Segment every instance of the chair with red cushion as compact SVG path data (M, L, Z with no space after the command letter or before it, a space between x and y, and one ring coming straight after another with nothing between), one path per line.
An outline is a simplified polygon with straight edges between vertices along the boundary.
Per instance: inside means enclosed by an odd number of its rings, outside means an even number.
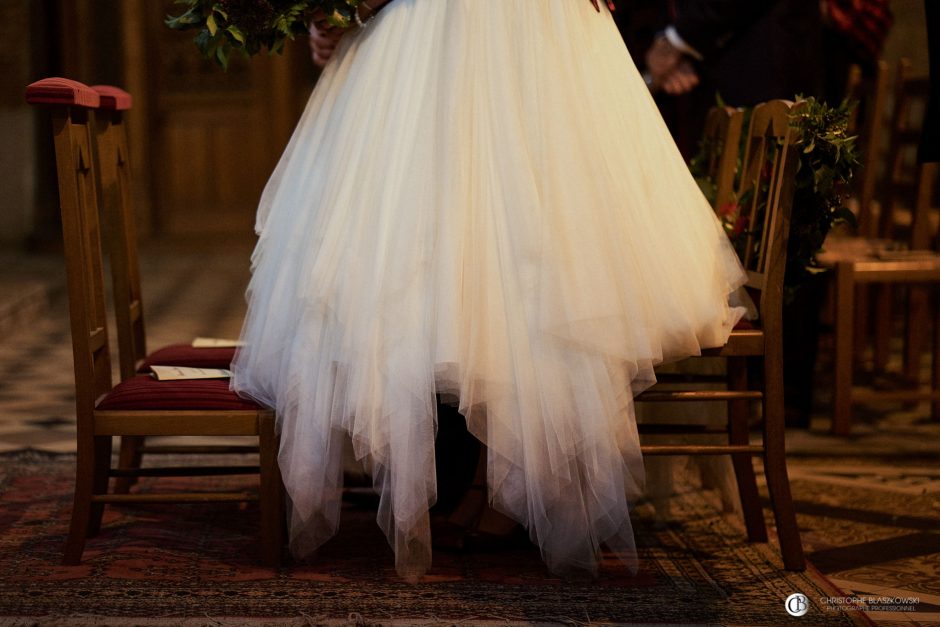
M727 361L727 390L682 389L682 381L672 380L668 391L655 387L635 398L639 402L728 402L727 427L719 430L697 424L639 424L640 434L726 434L729 444L642 444L643 455L731 455L740 494L748 537L752 541L766 541L767 533L758 495L752 457L761 455L785 568L796 571L805 569L805 561L790 490L785 454L782 355L782 316L783 282L796 170L798 159L789 117L799 105L777 100L755 106L751 117L737 198L749 200L743 210L748 220L743 263L748 272L747 289L758 297L759 319L756 324L740 325L733 330L725 346L702 351L702 356L724 357ZM749 442L750 411L753 401L760 401L761 414L753 422L761 421L763 428L763 443L755 446ZM759 359L763 365L762 381L748 381L747 359ZM769 173L769 180L764 184L762 172Z
M264 563L278 565L282 550L283 502L281 482L276 459L278 446L273 412L235 395L224 380L161 382L146 375L135 376L113 385L105 303L95 168L90 116L102 99L96 91L80 83L56 77L39 81L26 88L27 102L49 106L52 115L63 231L75 376L77 423L77 463L74 505L64 559L65 564L79 564L88 537L98 534L105 503L218 502L261 500L261 550ZM141 468L111 468L112 437L144 437L157 435L180 436L240 435L258 437L260 466ZM206 474L259 474L259 494L244 491L214 492L116 494L108 491L110 477L202 475Z

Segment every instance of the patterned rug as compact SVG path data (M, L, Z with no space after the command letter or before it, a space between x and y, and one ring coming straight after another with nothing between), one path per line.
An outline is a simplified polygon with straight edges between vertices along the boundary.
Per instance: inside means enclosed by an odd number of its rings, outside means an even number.
M102 535L89 540L82 565L67 567L59 564L70 509L74 457L30 452L0 456L0 615L2 624L259 624L365 624L417 623L434 624L510 622L566 624L653 623L779 625L792 621L804 625L868 624L861 612L829 610L818 599L844 594L811 566L804 574L781 571L779 556L772 546L746 543L737 523L720 513L710 493L691 489L674 498L670 524L656 523L649 505L636 509L635 527L643 565L634 577L608 555L597 579L560 579L547 573L535 549L471 555L436 553L431 571L420 584L409 585L395 576L391 551L375 523L368 501L349 501L344 508L341 532L311 559L276 571L260 567L256 559L257 507L231 504L106 507ZM189 488L212 490L248 481L243 478L143 480L141 491ZM797 620L786 613L783 601L794 592L807 595L809 612Z

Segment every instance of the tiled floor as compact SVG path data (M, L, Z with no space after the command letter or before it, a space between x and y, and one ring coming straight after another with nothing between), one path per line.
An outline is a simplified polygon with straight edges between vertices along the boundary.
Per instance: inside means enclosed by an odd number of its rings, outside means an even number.
M75 415L71 349L65 283L62 260L53 255L31 257L12 255L0 259L0 317L0 354L0 453L28 448L55 453L75 452ZM238 337L245 310L244 292L249 274L248 262L252 246L246 243L229 243L209 249L194 242L174 245L152 245L143 252L141 265L148 348L153 350L171 343L187 342L198 336ZM117 344L112 317L109 331L113 350ZM113 375L117 382L117 356L114 352Z
M845 590L857 594L920 598L917 612L874 612L871 617L884 624L940 624L940 457L940 424L929 421L925 404L913 409L890 408L860 412L852 438L838 438L828 435L825 415L815 417L812 429L788 432L791 479L805 544L811 561ZM29 448L58 453L74 451L74 403L71 353L61 260L55 256L0 255L0 453ZM250 244L150 244L143 254L144 299L150 349L198 336L237 337L245 307L243 292L247 281Z

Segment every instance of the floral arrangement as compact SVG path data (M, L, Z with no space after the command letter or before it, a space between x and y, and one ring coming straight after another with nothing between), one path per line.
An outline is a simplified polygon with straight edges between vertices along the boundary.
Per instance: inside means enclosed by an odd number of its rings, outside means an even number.
M786 284L791 287L800 286L809 276L825 271L815 260L830 229L839 223L856 224L856 217L843 203L847 187L853 176L858 160L855 137L848 134L849 121L856 103L845 101L838 107L832 107L815 99L796 97L806 103L791 117L791 125L798 130L797 146L801 149L796 175L787 259ZM743 255L748 234L753 234L741 207L748 205L749 198L737 198L717 209L718 216L739 255ZM714 200L715 184L708 176L706 170L709 147L703 143L689 166L709 202ZM761 185L768 184L770 177L769 164L765 164L761 177ZM746 111L745 124L746 129L750 113ZM743 133L742 142L747 140Z
M264 50L280 53L288 39L292 39L299 34L306 34L309 21L314 14L319 14L330 24L344 28L349 27L355 20L355 12L362 0L176 0L187 7L186 11L176 16L168 16L165 22L168 27L177 30L197 30L195 42L200 52L207 58L212 59L226 69L231 53L238 52L250 57Z

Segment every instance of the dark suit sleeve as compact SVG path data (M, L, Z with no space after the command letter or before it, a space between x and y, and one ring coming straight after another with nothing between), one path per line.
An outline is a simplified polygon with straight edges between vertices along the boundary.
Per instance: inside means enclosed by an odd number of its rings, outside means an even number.
M706 58L719 49L737 33L754 22L770 9L776 0L688 0L684 2L680 0L677 17L673 25L681 38L689 45L694 48Z

